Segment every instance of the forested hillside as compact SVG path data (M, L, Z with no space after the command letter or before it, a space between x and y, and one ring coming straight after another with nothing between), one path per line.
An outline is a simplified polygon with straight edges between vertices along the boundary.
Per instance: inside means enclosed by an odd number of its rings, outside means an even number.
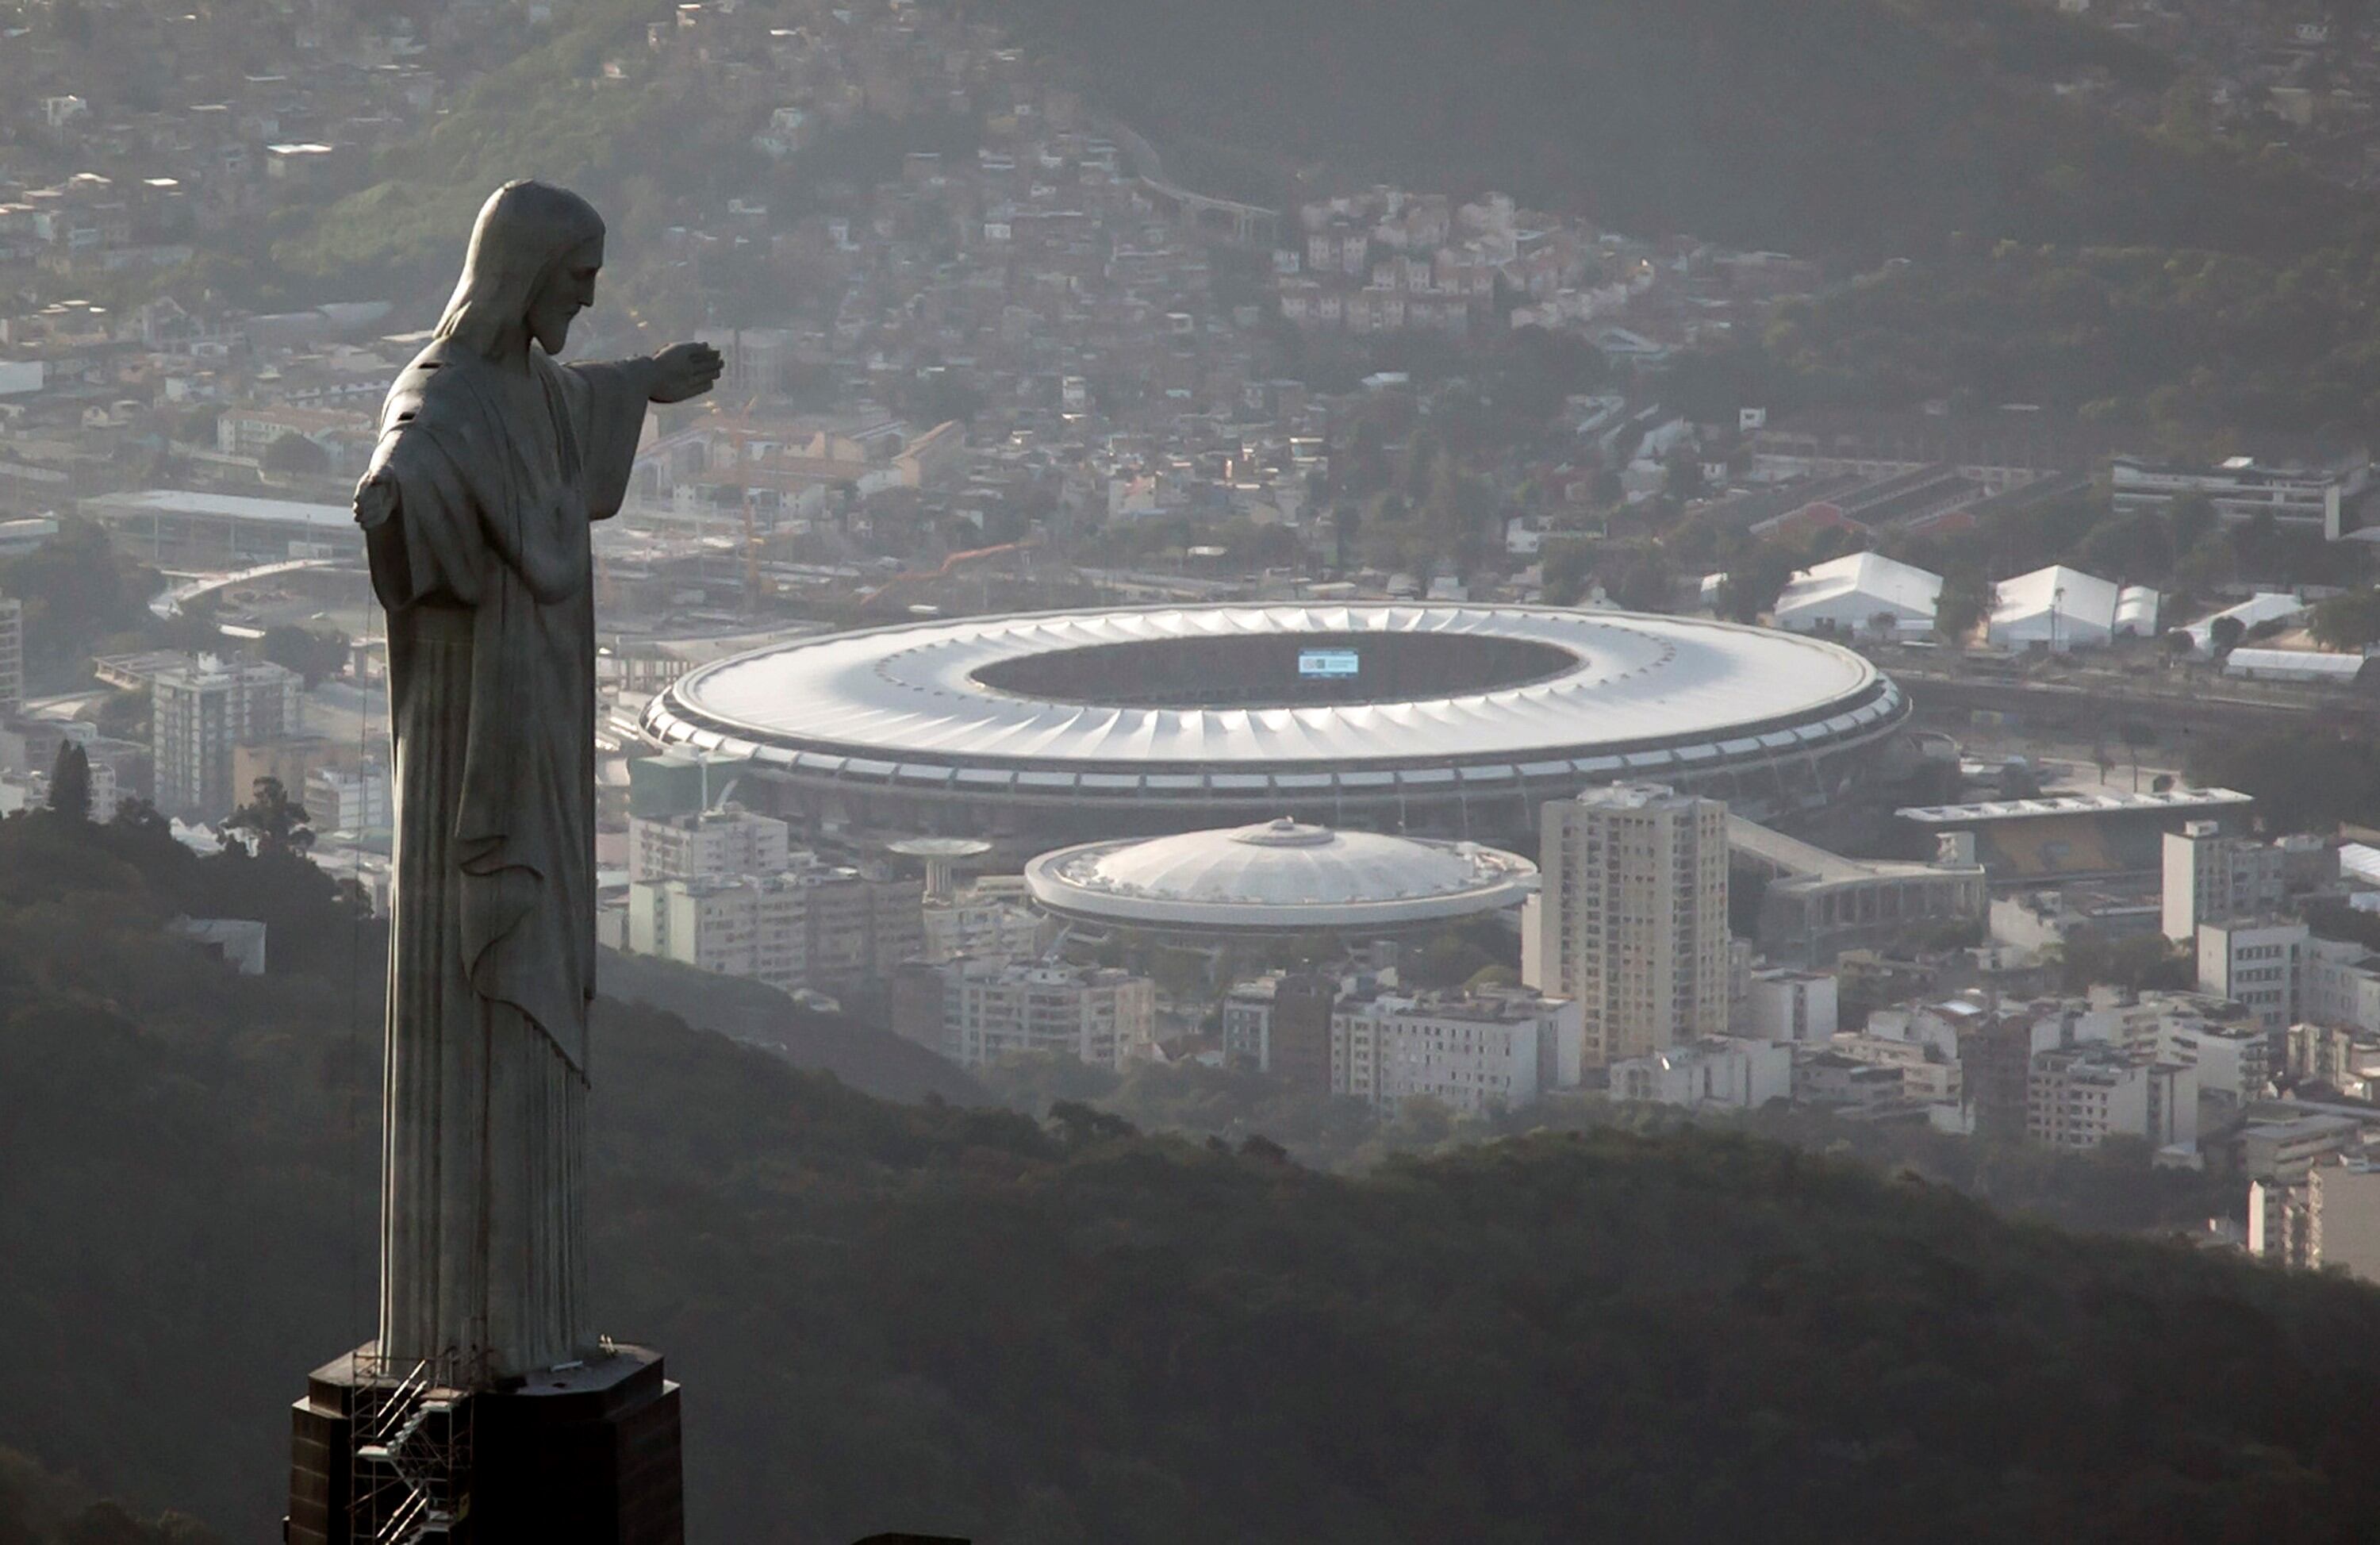
M685 1385L692 1539L841 1542L888 1526L1027 1542L1218 1541L2340 1540L2366 1538L2380 1508L2380 1293L2160 1245L2091 1239L2005 1221L1955 1194L1734 1137L1538 1135L1340 1179L1291 1166L1263 1143L1238 1151L1141 1137L1115 1118L1063 1105L1045 1123L1005 1112L882 1103L653 1011L605 1007L594 1042L598 1326L662 1345ZM42 815L0 821L0 1438L143 1508L188 1507L229 1539L270 1538L284 1460L286 1405L308 1366L362 1337L371 1227L370 1047L350 1031L356 979L332 943L359 931L327 908L289 970L245 979L153 931L162 916L237 880L294 896L301 876L164 854L142 830L87 829Z
M0 1447L0 1545L224 1545L221 1537L185 1515L169 1512L153 1519L143 1519L113 1500L92 1500L82 1486L51 1472L24 1454Z
M1641 236L1685 231L1723 242L1873 260L1936 251L1954 231L1987 240L2143 243L2285 253L2334 239L2350 218L2346 199L2295 173L2191 140L2140 131L2052 95L2053 82L2095 67L2155 88L2171 69L2160 55L2022 0L1583 0L1554 6L1513 0L1196 0L1171 5L1108 0L995 0L994 11L1093 96L1165 148L1175 174L1238 181L1248 195L1279 197L1281 172L1302 164L1467 193L1489 186Z

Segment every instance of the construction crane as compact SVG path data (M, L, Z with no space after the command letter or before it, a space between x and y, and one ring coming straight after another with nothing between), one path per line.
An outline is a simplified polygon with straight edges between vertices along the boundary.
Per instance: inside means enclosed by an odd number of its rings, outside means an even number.
M1011 554L1029 551L1039 544L1038 534L1015 541L953 553L946 556L939 566L931 570L903 571L889 578L881 587L860 602L858 610L864 615L902 589L948 578L960 569Z

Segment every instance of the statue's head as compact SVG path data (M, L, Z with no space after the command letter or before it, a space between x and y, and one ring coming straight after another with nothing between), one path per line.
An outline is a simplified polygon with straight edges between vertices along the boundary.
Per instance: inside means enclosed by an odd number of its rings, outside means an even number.
M484 204L474 226L462 274L436 331L481 354L494 354L510 329L525 323L531 338L550 355L560 354L576 314L593 302L595 278L602 263L604 225L592 207L573 192L538 181L515 181L498 189Z

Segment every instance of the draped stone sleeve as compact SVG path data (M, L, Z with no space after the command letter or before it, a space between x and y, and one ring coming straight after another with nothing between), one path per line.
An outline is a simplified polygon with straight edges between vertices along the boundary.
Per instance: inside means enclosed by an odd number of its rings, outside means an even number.
M617 513L625 501L647 411L651 377L650 360L608 362L563 366L565 401L573 432L581 449L580 486L589 519L604 519Z
M492 465L478 443L483 436L469 405L451 400L460 393L431 393L438 364L417 362L393 386L382 413L380 437L368 475L394 481L399 493L395 509L363 527L375 591L383 607L393 613L427 601L475 606L480 599L482 560L485 549L475 511L489 490L475 490L468 468Z

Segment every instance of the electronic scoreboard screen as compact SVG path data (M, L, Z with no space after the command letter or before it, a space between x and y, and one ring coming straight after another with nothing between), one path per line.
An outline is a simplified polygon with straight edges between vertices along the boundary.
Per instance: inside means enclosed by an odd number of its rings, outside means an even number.
M1298 659L1298 674L1303 678L1336 679L1355 677L1359 673L1359 654L1353 650L1306 650L1300 652Z

